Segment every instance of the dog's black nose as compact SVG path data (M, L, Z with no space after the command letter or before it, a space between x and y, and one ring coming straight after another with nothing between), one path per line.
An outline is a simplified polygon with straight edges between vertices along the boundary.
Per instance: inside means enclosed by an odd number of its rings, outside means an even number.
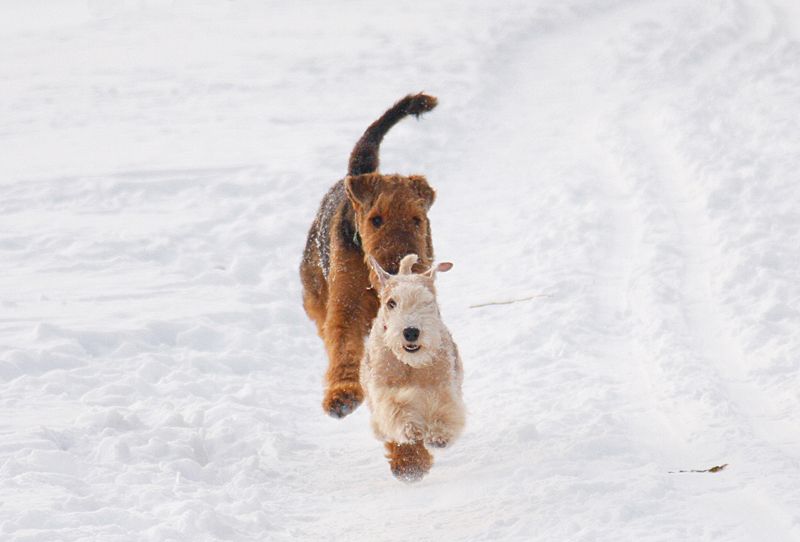
M406 340L410 342L416 341L419 336L420 332L418 328L412 327L408 327L403 330L403 335Z

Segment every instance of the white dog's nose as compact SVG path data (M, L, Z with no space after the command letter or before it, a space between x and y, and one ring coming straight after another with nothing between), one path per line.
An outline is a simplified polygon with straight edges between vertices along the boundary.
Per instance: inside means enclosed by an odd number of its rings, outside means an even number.
M403 335L406 340L410 342L416 341L419 336L420 332L418 328L414 327L408 327L403 330Z

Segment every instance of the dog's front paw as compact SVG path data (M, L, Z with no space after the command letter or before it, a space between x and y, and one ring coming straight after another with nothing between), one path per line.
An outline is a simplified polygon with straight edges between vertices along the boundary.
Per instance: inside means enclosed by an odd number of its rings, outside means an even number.
M425 440L425 445L430 448L446 448L450 442L450 438L446 436L440 435L429 435Z
M430 448L445 448L451 444L455 437L454 433L450 427L440 421L435 421L427 429L424 440L426 446Z
M403 428L403 436L406 441L412 443L423 440L424 433L422 429L417 425L412 422L406 422Z
M353 412L361 403L364 397L363 391L359 383L353 382L336 383L326 390L325 396L322 404L324 411L334 418L342 418Z

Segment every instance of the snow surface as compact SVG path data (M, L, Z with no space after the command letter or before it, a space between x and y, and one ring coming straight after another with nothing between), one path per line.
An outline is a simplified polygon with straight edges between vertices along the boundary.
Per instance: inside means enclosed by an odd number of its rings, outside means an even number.
M10 0L0 4L0 537L15 541L288 540L797 541L800 537L800 10L797 0L523 1L361 2ZM425 173L439 194L431 213L437 255L457 264L438 284L443 313L464 357L468 430L419 485L394 481L362 408L342 421L325 417L320 409L325 353L301 307L297 270L307 230L324 193L345 171L347 155L365 127L403 94L424 90L438 96L442 105L420 122L407 120L392 131L383 145L383 172ZM716 474L671 474L724 463L730 467ZM470 306L530 297L514 304Z

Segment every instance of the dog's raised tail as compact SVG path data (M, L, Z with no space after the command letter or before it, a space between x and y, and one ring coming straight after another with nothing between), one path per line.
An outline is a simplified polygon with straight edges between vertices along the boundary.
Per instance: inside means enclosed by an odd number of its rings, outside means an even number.
M385 134L398 122L409 115L418 116L435 108L438 102L436 97L421 93L406 96L391 107L377 120L370 125L356 144L350 156L348 170L348 175L357 175L377 171L379 163L379 148Z

